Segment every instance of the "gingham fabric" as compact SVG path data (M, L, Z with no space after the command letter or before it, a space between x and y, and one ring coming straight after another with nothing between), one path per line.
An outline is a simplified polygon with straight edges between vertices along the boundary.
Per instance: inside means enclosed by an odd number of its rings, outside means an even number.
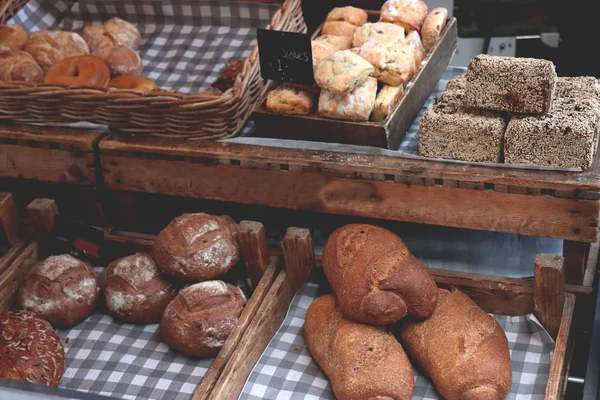
M142 75L155 81L159 87L183 93L195 93L208 86L220 75L228 61L242 59L249 56L256 42L256 28L265 28L278 6L266 4L216 0L175 0L171 1L149 0L80 0L71 6L69 0L32 0L10 21L23 26L29 31L52 29L81 32L85 25L99 24L115 15L136 25L141 33L142 41L138 51L144 62Z
M302 287L294 297L285 319L282 325L254 368L239 398L245 400L269 399L274 400L300 400L335 399L327 377L313 360L304 343L303 330L306 311L313 300L326 293L315 284L307 284ZM510 400L543 399L554 346L552 339L532 316L512 317L493 315L506 333L509 342L513 371L513 383L510 394L505 398ZM415 369L415 390L412 400L442 400L428 379Z
M57 330L65 346L65 371L59 386L61 388L87 392L99 395L110 396L117 399L190 400L214 359L200 359L187 357L170 349L168 345L161 340L159 324L143 325L124 324L112 318L101 303L96 313L74 327L69 329ZM249 296L249 288L242 282L235 282ZM95 270L103 281L104 268L96 267Z

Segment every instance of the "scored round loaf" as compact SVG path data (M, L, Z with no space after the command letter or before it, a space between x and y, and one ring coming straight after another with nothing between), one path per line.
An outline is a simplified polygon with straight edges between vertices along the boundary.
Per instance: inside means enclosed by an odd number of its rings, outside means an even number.
M108 66L112 77L132 75L139 75L141 72L143 67L141 58L136 51L126 46L115 46L106 48L104 48L92 54L104 60Z
M0 378L22 381L57 387L63 375L65 360L64 348L60 338L49 323L34 313L29 311L20 310L6 312L0 316Z
M184 214L176 218L160 232L154 243L153 254L158 266L163 274L174 279L189 281L202 281L216 278L231 270L239 260L239 250L237 240L237 227L234 221L228 216L216 216L203 213Z
M322 263L325 274L338 299L341 312L345 318L358 322L376 325L387 325L398 321L408 314L419 319L428 317L434 310L437 300L437 289L434 279L428 271L410 252L402 240L392 232L376 226L364 224L350 224L336 230L327 240L322 253Z
M167 307L161 319L160 328L163 339L172 347L185 355L203 358L216 356L235 326L246 303L246 298L239 287L220 281L206 281L185 287Z
M52 65L67 58L89 54L89 48L83 38L76 33L59 31L45 31L37 31L30 34L24 48L27 53L30 53L45 73Z
M100 291L100 283L98 277L90 266L84 262L70 255L64 255L52 256L34 266L25 278L19 290L18 301L20 307L37 313L57 328L69 328L83 320L95 311Z
M176 295L177 291L173 285L160 276L160 272L151 256L144 253L137 253L116 260L109 264L106 270L104 284L104 293L106 304L111 314L116 318L122 321L135 324L147 324L159 322L163 312L167 306Z

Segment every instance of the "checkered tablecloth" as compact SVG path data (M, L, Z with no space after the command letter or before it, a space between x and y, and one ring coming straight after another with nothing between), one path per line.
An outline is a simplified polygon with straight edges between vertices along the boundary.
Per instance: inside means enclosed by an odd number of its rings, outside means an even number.
M335 399L327 377L313 360L305 345L303 333L305 316L307 310L312 301L326 292L314 284L307 284L301 288L294 297L285 319L282 325L254 368L241 394L240 399L247 400L270 399L275 400L302 400ZM506 333L509 342L513 371L513 383L510 394L505 398L510 400L544 399L544 395L554 346L551 338L533 316L512 317L493 315ZM415 391L412 399L437 400L441 398L427 377L415 370Z
M276 10L276 5L217 0L80 0L71 6L69 0L30 0L10 22L22 25L29 31L48 29L72 31L80 33L87 24L99 24L115 15L136 25L141 32L142 40L139 52L144 64L142 75L154 80L159 87L183 93L195 93L208 86L220 75L228 61L242 59L249 56L256 42L256 28L265 27Z

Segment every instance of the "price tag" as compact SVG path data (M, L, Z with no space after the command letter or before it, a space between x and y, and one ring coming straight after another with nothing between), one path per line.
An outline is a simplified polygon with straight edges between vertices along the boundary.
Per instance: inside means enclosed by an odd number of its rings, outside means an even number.
M260 65L262 78L283 82L289 82L310 85L314 84L314 77L312 61L312 51L310 35L297 33L276 31L261 29L257 29L257 38L259 50Z
M71 220L57 214L52 233L52 242L49 250L53 255L64 254L70 254L76 257L86 260L97 258L101 255L99 254L104 238L104 230L81 222Z

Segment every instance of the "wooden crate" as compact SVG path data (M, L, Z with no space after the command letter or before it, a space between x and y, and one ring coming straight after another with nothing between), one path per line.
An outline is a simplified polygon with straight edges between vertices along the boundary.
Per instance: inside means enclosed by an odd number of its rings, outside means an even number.
M457 22L455 18L450 18L436 43L431 49L421 67L408 84L405 92L400 100L383 123L377 122L344 121L325 118L315 115L281 115L270 112L266 108L266 99L258 106L252 116L256 124L256 136L275 138L371 146L392 149L397 149L406 133L436 85L453 56L457 46ZM370 20L377 21L379 17L379 12L369 11ZM321 30L322 26L312 36L316 37Z
M561 285L556 283L563 277L555 270L550 270L542 265L536 265L533 281L437 270L431 270L438 285L442 287L455 286L468 295L487 312L508 315L522 315L534 313L550 332L555 332L556 343L548 380L545 399L550 400L563 398L566 387L573 345L572 335L573 327L573 318L578 288L568 286L563 293ZM286 267L277 277L259 311L248 328L247 334L232 355L230 364L225 368L213 391L214 398L237 398L247 380L238 374L235 367L240 360L255 364L284 319L294 294L302 284L312 281L322 284L327 284L321 268L320 258L314 256L312 240L308 229L290 228L281 244ZM560 318L554 318L557 308L562 314Z
M194 400L201 400L213 398L211 393L216 382L223 370L228 364L232 353L243 338L250 323L253 319L279 272L280 256L276 254L271 256L268 251L264 227L261 223L250 221L242 221L239 225L239 245L247 276L253 284L254 290L235 327L198 387L193 397ZM15 301L19 286L27 272L39 261L38 247L42 246L54 223L54 216L57 211L56 202L48 199L37 199L27 207L31 222L36 233L37 241L27 243L26 249L4 268L0 274L0 313L8 310ZM140 235L133 233L120 233L106 226L104 250L107 257L106 264L112 260L139 251L146 252L151 251L154 237L146 234ZM239 365L237 371L250 373L252 366ZM60 389L52 393L68 395L68 391Z

